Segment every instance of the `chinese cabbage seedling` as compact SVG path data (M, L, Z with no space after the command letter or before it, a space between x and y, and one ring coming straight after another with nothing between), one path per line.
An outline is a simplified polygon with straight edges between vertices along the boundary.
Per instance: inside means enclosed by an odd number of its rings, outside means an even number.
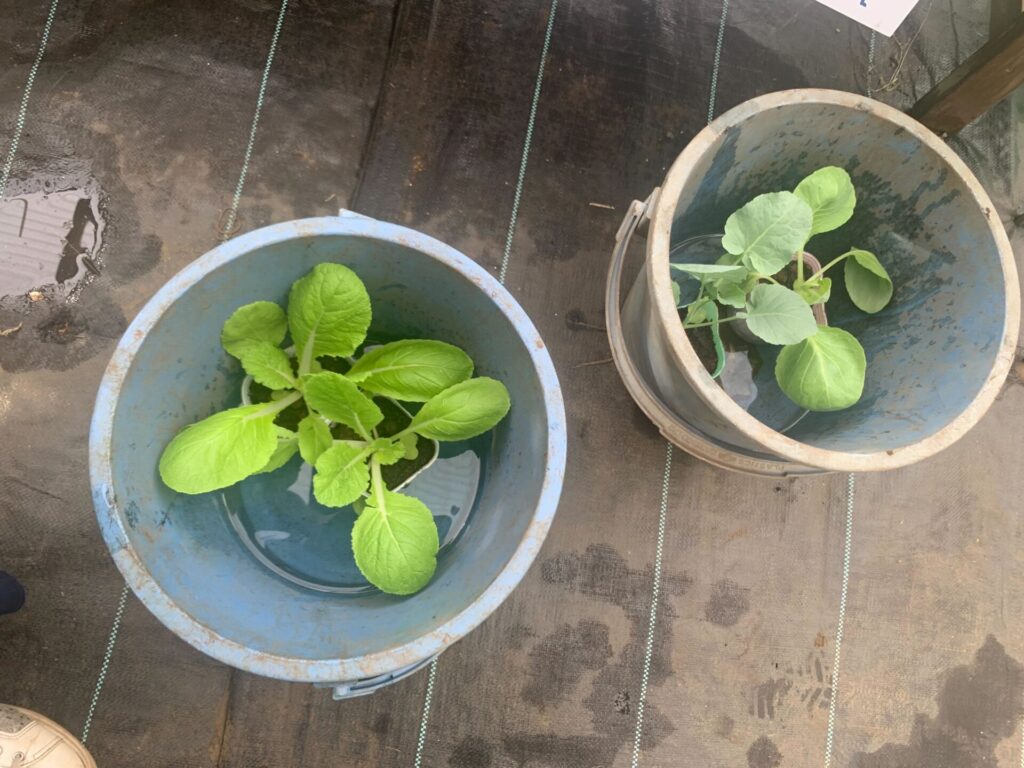
M422 501L386 487L380 467L418 457L417 439L448 441L469 439L493 429L511 409L508 391L499 380L474 376L474 363L462 349L438 340L407 339L372 347L352 359L365 343L373 313L369 294L355 272L341 265L324 262L292 285L287 310L270 301L258 301L239 308L225 322L220 339L225 350L237 359L251 379L272 391L267 402L223 410L183 429L165 447L158 466L163 483L177 492L195 494L224 489L252 475L281 469L296 453L314 468L313 493L324 506L344 507L362 500L351 538L355 562L367 579L383 591L399 595L413 594L426 586L435 571L439 540L432 513ZM378 434L384 417L375 397L422 405L404 429L389 435ZM306 409L294 432L276 423L282 413L300 403ZM351 363L344 373L322 369L321 360L343 358ZM358 439L337 439L331 428L341 425ZM294 360L282 346L289 334L295 347Z
M854 215L857 194L846 170L829 165L807 176L792 190L760 194L727 218L721 246L725 252L714 264L670 264L678 278L697 282L696 298L680 306L682 291L677 281L673 280L673 295L679 310L685 310L683 329L710 328L717 361L711 376L719 377L725 365L725 350L719 333L722 323L743 321L748 331L769 344L783 346L775 366L776 381L787 396L804 409L831 412L856 404L863 392L866 372L866 357L859 340L844 330L817 325L811 307L829 301L834 279L824 274L844 261L845 288L854 305L870 315L885 309L893 295L893 282L875 254L852 247L809 276L804 275L804 250L811 237L840 228ZM790 287L781 283L778 274L795 260L797 276Z

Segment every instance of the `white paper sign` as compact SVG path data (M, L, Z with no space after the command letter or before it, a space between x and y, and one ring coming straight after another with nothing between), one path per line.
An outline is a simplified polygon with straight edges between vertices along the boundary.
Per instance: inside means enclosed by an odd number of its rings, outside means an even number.
M919 0L817 0L818 2L843 14L873 29L886 36L891 36L907 16Z

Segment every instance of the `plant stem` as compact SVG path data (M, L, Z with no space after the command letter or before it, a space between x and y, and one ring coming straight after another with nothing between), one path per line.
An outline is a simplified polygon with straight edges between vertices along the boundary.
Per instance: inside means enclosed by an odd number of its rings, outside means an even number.
M797 257L797 284L803 283L804 273L804 255L802 250Z
M334 439L332 443L336 445L341 444L351 446L353 447L364 448L368 446L367 442L360 440L350 440Z
M722 319L721 319L716 322L709 322L691 325L687 325L684 321L683 326L684 330L696 328L700 328L738 320L745 319L745 316L734 316Z
M300 378L310 372L313 360L313 351L315 335L316 332L314 328L310 333L305 346L303 348L297 373Z
M376 457L371 457L370 461L371 477L371 490L377 507L383 514L386 507L384 499L384 493L385 487L381 471L381 466Z
M850 250L834 259L811 276L806 282L809 283L818 279L824 275L824 273L843 260L853 255L854 251Z
M772 276L759 273L755 273L755 277L759 280L765 280L773 284L777 285L781 285L781 283L773 278Z
M276 414L282 411L302 397L302 393L296 391L274 402L266 404L266 407L247 417L246 420Z

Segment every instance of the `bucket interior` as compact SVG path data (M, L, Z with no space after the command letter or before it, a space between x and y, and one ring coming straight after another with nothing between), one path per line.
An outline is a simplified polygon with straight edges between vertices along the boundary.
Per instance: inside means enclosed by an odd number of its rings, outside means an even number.
M998 245L990 228L991 210L982 210L961 174L917 136L868 110L825 103L796 103L750 112L718 137L690 169L673 214L671 245L695 236L722 232L727 216L760 193L793 189L802 178L824 165L846 168L857 191L857 206L852 219L840 229L812 238L807 248L824 264L853 246L875 252L892 277L895 289L891 303L877 315L866 315L850 303L838 268L827 310L830 324L851 332L864 347L868 364L863 398L845 411L808 414L785 434L821 449L848 452L877 452L905 447L934 435L963 412L987 382L1000 348L1005 323L1005 279Z
M548 431L543 391L529 352L511 322L481 288L452 268L411 247L366 237L320 234L264 246L220 266L170 304L141 345L124 382L114 415L111 450L115 498L131 545L156 582L180 608L205 627L256 652L298 659L351 659L402 645L445 623L476 600L509 561L530 524L544 485ZM222 350L218 337L224 321L237 306L257 300L273 300L285 306L288 287L316 264L328 260L353 268L366 284L373 303L371 334L387 338L433 338L463 347L476 363L476 373L504 381L511 394L512 410L493 433L472 518L453 547L443 552L431 584L411 598L397 598L376 592L348 595L309 589L283 579L253 557L225 514L225 491L188 497L164 487L156 470L163 447L183 427L218 410L239 404L240 366Z

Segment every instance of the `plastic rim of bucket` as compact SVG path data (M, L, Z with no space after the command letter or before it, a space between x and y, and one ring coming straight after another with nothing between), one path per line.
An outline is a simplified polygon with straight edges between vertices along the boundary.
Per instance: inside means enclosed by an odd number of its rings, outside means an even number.
M255 230L221 244L181 270L152 297L133 320L118 343L101 381L90 429L89 458L93 499L103 538L128 585L153 614L173 632L204 653L228 665L273 678L311 683L336 683L380 676L435 656L474 629L502 603L523 578L541 548L556 511L564 477L567 441L564 405L554 366L543 340L522 307L496 279L469 258L436 239L410 229L354 214L289 221ZM487 294L513 327L526 348L541 384L548 426L545 476L537 507L524 536L503 569L476 600L445 623L407 643L355 658L333 659L298 659L254 650L222 636L189 615L164 592L131 546L113 491L111 452L114 417L120 389L147 334L174 301L215 269L251 251L288 240L320 235L347 235L390 242L425 253L466 278Z
M668 340L669 352L676 367L707 406L728 420L739 432L785 462L833 471L873 471L899 468L930 457L957 441L983 416L999 392L1013 360L1020 318L1020 304L1016 269L1009 240L998 219L988 218L988 225L999 252L1005 292L1006 314L1000 347L988 377L971 403L952 421L927 438L899 450L858 453L827 450L796 441L768 427L741 408L719 386L693 374L704 369L679 322L671 288L669 256L674 208L682 189L689 180L697 158L714 145L719 136L756 113L783 106L805 103L828 104L871 112L902 128L942 158L961 178L980 209L994 211L994 205L969 168L948 146L921 124L892 107L856 94L822 89L794 89L754 98L724 113L703 130L687 145L668 171L650 214L645 267L648 287L660 323Z

